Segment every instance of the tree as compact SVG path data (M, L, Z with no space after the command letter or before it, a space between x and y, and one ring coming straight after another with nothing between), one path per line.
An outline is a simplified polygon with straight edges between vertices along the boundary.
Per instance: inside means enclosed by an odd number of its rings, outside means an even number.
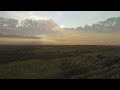
M38 26L38 22L35 20L30 19L26 19L21 22L21 26L27 28L36 28Z
M82 27L77 27L76 30L79 31L83 31L84 28Z
M86 24L84 27L84 31L91 31L91 27L90 26Z
M39 20L38 23L39 21L38 27L46 29L54 29L52 28L56 27L60 25L56 24L56 22L50 19L51 20Z
M18 20L9 18L8 18L6 19L5 20L5 24L7 27L16 28L16 27L18 24Z
M0 26L3 27L5 23L5 18L1 17L0 18Z

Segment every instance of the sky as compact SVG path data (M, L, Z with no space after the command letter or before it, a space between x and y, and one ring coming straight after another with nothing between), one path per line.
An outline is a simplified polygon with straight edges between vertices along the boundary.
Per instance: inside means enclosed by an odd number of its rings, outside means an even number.
M62 27L73 27L75 28L79 26L83 26L87 24L90 25L94 23L97 23L98 21L102 21L110 17L119 17L120 15L120 11L0 11L0 17L11 18L17 19L21 21L21 20L26 19L38 19L36 20L40 19L43 20L52 19L58 24Z
M42 34L36 36L40 38L39 39L31 38L32 39L27 38L5 37L0 37L0 45L3 44L18 44L22 45L29 44L46 44L44 45L49 44L54 45L52 44L59 45L63 44L72 45L120 45L120 33L98 33L82 32L70 31L66 31L63 29L62 28L66 27L75 28L80 26L84 27L85 24L91 25L96 23L100 21L103 21L111 17L120 17L120 11L0 11L0 17L17 19L17 20L21 21L25 19L30 19L43 20L47 20L51 19L55 21L61 28L60 29L61 32L55 34L53 33L49 35L45 34L46 35ZM2 34L4 35L5 32L1 29ZM9 37L9 32L8 35ZM7 35L6 33L5 36ZM54 29L56 29L55 27ZM22 35L21 37L23 37ZM7 30L6 31L7 33Z

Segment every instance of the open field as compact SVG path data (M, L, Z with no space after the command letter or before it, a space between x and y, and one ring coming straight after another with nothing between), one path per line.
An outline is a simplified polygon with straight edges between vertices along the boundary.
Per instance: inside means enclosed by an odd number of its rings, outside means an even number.
M1 45L0 48L0 79L120 79L120 46L109 46L89 45L23 45Z

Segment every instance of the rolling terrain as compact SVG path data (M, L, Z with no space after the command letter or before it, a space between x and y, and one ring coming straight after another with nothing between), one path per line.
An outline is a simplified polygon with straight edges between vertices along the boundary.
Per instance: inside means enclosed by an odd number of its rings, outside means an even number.
M119 79L120 77L120 46L114 46L102 45L104 46L98 45L22 45L1 45L0 48L0 79Z

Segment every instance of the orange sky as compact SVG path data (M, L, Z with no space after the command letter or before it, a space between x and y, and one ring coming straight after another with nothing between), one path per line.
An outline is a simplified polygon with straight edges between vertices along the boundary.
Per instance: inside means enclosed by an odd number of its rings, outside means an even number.
M64 44L73 45L120 45L120 33L101 33L97 34L99 33L82 32L62 32L62 33L51 35L47 35L43 37L41 38L43 39L33 39L17 38L0 38L0 44L24 44L22 45L27 44L32 44L32 45L36 44L43 45L50 44L54 45L58 44L59 45L63 44L64 46Z

